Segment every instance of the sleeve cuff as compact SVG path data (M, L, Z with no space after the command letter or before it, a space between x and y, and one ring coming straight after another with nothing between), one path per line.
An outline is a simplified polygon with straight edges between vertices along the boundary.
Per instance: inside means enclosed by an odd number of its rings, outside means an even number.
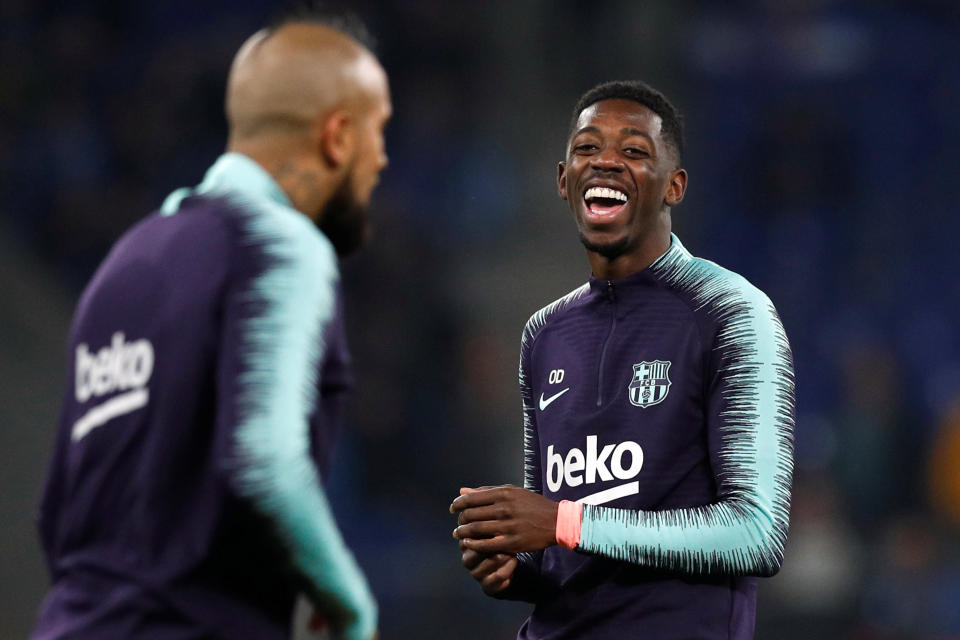
M559 545L572 550L576 548L581 539L582 505L571 501L563 500L559 503L556 528L556 538Z

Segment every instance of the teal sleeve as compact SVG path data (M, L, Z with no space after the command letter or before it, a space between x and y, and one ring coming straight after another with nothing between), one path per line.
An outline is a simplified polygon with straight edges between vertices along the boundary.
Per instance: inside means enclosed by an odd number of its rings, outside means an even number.
M377 608L367 582L338 529L310 451L309 419L316 407L324 331L334 312L338 271L333 248L305 216L279 208L263 210L263 206L241 219L238 251L250 274L238 276L226 296L218 375L218 437L222 439L223 465L230 485L271 521L289 551L294 565L311 587L310 595L321 613L327 613L344 640L367 640L377 628Z
M686 264L676 277L684 278L694 292L694 302L707 309L718 330L712 350L709 392L706 401L706 435L717 488L717 502L708 505L660 511L639 511L584 505L579 550L654 568L692 574L712 574L773 576L780 568L788 527L793 460L794 380L791 354L787 338L777 313L765 295L738 276L725 272L723 279L715 277L716 265L696 261Z

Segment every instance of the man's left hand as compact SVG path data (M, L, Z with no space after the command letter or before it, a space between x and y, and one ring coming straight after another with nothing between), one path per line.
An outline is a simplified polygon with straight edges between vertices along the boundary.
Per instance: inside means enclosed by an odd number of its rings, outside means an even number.
M451 513L458 513L458 526L453 532L453 536L462 541L462 547L485 554L532 552L557 544L556 537L557 503L535 492L511 485L475 489L461 489L461 495L453 501L450 507Z

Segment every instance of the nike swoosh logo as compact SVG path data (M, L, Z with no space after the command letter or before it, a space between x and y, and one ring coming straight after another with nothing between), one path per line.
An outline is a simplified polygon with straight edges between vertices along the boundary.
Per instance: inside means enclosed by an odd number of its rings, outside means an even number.
M639 481L635 481L589 495L576 500L577 503L592 505L597 505L606 503L620 498L638 494L639 492Z
M561 391L545 399L542 392L539 402L539 408L542 412L547 407L554 401L561 396L571 388L567 387Z

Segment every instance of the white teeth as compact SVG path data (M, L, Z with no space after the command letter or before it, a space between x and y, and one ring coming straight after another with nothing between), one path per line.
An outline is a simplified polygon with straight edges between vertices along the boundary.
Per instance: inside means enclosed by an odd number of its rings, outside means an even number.
M594 198L616 199L626 203L628 199L627 195L620 191L615 189L600 187L592 187L587 190L584 196L585 201Z

